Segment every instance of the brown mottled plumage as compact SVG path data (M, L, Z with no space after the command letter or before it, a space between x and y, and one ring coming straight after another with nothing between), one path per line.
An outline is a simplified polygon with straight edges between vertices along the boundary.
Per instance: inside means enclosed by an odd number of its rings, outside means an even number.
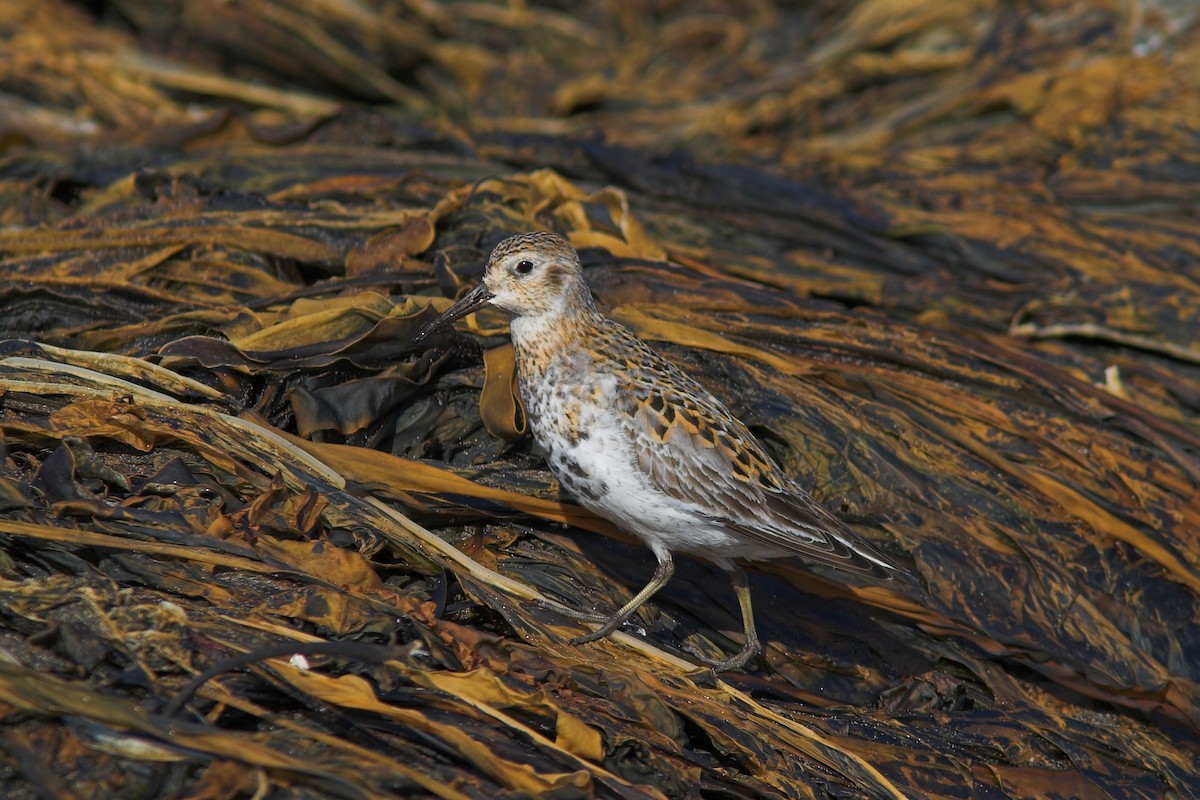
M709 392L623 327L596 311L576 252L566 241L548 232L511 236L494 248L482 284L425 328L418 338L489 303L509 311L520 391L529 416L529 425L553 473L580 504L645 541L660 562L650 582L609 618L580 612L580 618L604 622L598 630L573 642L590 642L611 632L670 579L673 569L671 554L675 550L708 559L732 573L747 638L741 652L712 666L722 670L741 667L759 651L747 579L733 559L758 560L793 556L843 570L886 578L897 568L821 506L771 461L751 433Z

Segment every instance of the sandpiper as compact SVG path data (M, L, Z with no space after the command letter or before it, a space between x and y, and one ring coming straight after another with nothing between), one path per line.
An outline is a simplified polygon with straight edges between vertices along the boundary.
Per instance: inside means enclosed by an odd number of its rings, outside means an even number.
M838 520L773 463L752 434L707 390L625 328L602 315L594 305L576 250L557 234L538 232L509 237L494 248L481 284L421 330L417 340L489 303L509 313L520 390L531 430L553 474L578 503L644 541L659 562L649 583L609 616L576 611L570 615L602 624L593 632L572 640L572 645L593 641L611 633L671 579L674 551L704 558L730 572L744 625L745 644L728 660L708 663L716 670L739 669L760 651L747 576L734 561L793 557L850 572L887 578L900 569Z

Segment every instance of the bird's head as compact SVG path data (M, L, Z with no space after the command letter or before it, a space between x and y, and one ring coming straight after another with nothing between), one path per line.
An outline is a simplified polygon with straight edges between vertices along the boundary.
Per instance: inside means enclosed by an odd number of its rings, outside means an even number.
M592 307L591 295L584 281L581 263L574 248L563 238L549 232L535 232L509 237L498 244L489 258L482 283L421 330L416 339L421 340L430 333L488 304L506 310L516 318L538 317L550 320L563 318Z

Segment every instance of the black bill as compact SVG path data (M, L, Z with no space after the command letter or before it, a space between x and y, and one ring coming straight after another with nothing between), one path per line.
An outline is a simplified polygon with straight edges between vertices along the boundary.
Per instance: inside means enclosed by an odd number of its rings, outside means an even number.
M494 296L487 288L485 284L481 284L464 296L451 307L423 327L417 334L412 341L414 345L419 343L432 333L441 328L477 310L488 303Z

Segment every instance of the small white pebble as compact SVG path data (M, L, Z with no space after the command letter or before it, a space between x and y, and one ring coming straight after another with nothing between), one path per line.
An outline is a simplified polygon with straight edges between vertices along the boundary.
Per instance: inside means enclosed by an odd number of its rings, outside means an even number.
M1110 365L1105 370L1105 382L1103 388L1113 395L1120 397L1124 399L1129 399L1129 395L1125 389L1118 365Z

